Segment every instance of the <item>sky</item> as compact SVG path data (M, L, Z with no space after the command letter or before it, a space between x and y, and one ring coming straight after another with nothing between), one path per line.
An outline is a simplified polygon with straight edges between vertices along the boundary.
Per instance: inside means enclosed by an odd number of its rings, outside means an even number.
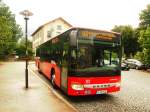
M28 22L28 30L30 36L37 28L43 24L56 18L61 17L67 21L69 23L74 26L79 27L84 27L97 29L106 30L110 30L116 25L132 25L134 29L138 26L139 22L139 15L141 11L142 10L146 8L147 4L150 4L150 0L3 0L3 2L9 6L12 13L16 15L16 20L19 25L21 25L21 26L23 30L25 25L24 22L23 16L18 13L26 9L31 11L34 15L30 17L29 21Z

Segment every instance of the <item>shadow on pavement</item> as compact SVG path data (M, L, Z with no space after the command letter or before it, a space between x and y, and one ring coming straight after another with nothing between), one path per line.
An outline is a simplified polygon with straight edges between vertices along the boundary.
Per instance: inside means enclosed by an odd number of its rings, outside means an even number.
M83 96L67 96L71 101L76 103L79 102L77 103L84 102L89 102L98 101L102 101L113 100L114 96L113 98L113 95L107 94L100 94L102 95L97 95Z

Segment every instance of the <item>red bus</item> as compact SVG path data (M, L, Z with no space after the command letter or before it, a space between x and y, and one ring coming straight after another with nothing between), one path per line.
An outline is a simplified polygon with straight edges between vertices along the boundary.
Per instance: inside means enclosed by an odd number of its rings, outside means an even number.
M83 28L72 28L67 31L51 39L39 46L36 50L36 65L39 71L47 77L51 82L53 87L59 88L67 94L72 96L85 95L107 94L108 93L116 92L120 90L121 74L121 39L120 34L113 32Z

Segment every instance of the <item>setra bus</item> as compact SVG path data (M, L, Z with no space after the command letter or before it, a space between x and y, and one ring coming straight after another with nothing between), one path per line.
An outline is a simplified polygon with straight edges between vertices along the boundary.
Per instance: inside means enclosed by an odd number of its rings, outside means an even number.
M69 95L73 96L84 95L88 95L105 94L120 91L121 73L121 37L119 33L91 29L83 28L72 28L67 31L55 37L40 45L36 50L36 65L39 71L47 77L51 82L53 87L59 88Z

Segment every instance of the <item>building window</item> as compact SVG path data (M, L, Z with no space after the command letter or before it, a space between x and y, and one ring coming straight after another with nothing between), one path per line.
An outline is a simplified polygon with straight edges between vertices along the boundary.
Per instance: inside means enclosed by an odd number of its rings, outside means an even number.
M51 35L51 31L47 31L47 37L49 37L50 39Z
M57 32L57 35L61 34L61 32Z
M62 26L61 25L57 25L57 30L62 30Z
M53 28L49 29L47 32L47 36L48 38L52 37L52 34L54 30Z

